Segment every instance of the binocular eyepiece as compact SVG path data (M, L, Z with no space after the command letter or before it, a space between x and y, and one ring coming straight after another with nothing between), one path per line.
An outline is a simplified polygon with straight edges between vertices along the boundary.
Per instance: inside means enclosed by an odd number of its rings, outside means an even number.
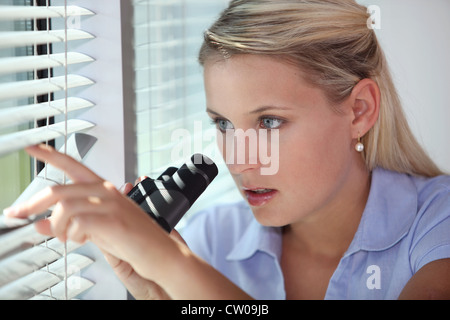
M147 178L139 183L127 194L132 199L158 223L165 231L170 232L218 174L218 169L212 160L201 154L194 154L189 161L184 164L178 169L174 167L169 167L155 180Z

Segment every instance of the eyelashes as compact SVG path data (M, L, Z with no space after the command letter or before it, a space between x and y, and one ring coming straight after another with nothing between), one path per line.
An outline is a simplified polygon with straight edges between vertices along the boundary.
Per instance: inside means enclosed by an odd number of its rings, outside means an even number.
M234 128L234 127L231 122L225 119L221 118L215 118L211 120L211 123L216 126L217 129L222 132L226 132L226 130L233 130Z
M287 121L278 117L270 116L263 116L258 119L258 127L261 129L271 130L280 129ZM211 124L216 126L218 130L224 133L228 130L235 130L234 125L228 120L220 117L216 117L211 119Z
M275 117L264 117L260 119L260 124L261 128L271 130L275 129L279 129L285 122L285 120Z

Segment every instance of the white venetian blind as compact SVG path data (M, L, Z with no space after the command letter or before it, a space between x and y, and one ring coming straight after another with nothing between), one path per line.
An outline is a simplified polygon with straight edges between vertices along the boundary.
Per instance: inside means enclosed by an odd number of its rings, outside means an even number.
M227 4L228 0L134 0L135 50L136 82L136 107L137 153L138 175L158 176L168 165L180 166L192 153L201 152L212 158L219 165L219 175L197 202L192 212L221 199L235 198L234 186L224 164L216 149L215 130L205 112L206 107L202 71L197 58L203 39L203 33L214 21Z
M71 28L68 22L75 17L79 19L95 15L91 11L75 6L52 6L49 0L45 1L33 1L9 2L0 6L0 157L15 153L24 147L57 139L63 140L60 150L82 161L86 154L95 142L95 138L82 133L94 127L93 123L77 119L72 115L78 111L93 107L93 102L72 96L72 89L81 88L95 84L93 80L76 74L68 73L69 66L80 64L87 64L93 61L91 57L75 51L68 51L68 43L75 43L71 48L75 48L77 41L90 41L95 36L77 28ZM70 242L65 243L39 235L35 230L33 225L20 226L0 216L0 299L73 299L94 284L79 276L82 269L93 263L91 259L74 252L79 246ZM17 202L23 201L41 189L50 185L67 183L66 178L62 173L47 165L34 179ZM37 126L38 121L44 119L46 123L42 126ZM60 29L52 28L53 25L64 26ZM14 181L1 181L3 185Z

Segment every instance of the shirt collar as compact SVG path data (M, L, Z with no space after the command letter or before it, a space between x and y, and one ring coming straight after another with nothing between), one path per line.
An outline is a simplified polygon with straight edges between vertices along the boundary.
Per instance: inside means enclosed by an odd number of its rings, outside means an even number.
M415 218L415 214L417 211L417 189L411 177L407 175L394 172L379 168L372 171L372 177L371 188L368 199L359 227L351 244L346 254L349 255L359 250L374 251L380 251L388 249L400 241L408 232Z
M235 245L227 257L227 260L242 260L247 259L254 255L258 251L264 252L279 260L281 256L281 244L282 246L281 228L267 227L263 226L256 221L256 219L252 219L249 225L243 235Z

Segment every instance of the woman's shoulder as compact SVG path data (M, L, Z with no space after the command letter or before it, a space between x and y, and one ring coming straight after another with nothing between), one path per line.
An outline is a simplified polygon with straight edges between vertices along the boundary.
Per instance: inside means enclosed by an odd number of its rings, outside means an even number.
M379 168L373 172L371 190L363 219L364 232L372 236L373 241L384 244L397 242L407 234L412 249L419 242L426 243L422 240L431 239L437 235L439 241L444 240L450 242L450 234L447 228L446 234L442 234L450 222L450 177L445 175L431 178L410 175ZM380 234L385 235L380 238Z
M418 270L426 264L432 261L441 259L450 258L450 176L444 175L431 178L424 178L418 177L412 178L417 189L417 213L411 229L411 244L410 248L412 261L413 270Z
M419 224L426 221L429 226L433 220L435 224L447 219L450 219L450 176L446 175L441 175L433 178L419 177L411 177L417 191L417 214L416 219Z
M414 177L413 180L417 188L418 192L418 199L420 203L424 203L432 199L437 197L441 197L449 199L450 193L450 175L441 175L432 178L420 177Z
M450 204L450 175L442 175L434 177L415 176L379 168L377 168L372 175L376 180L377 196L381 196L399 200L400 201L403 199L414 200L417 205L417 213L422 212L430 207L433 207L442 203Z

